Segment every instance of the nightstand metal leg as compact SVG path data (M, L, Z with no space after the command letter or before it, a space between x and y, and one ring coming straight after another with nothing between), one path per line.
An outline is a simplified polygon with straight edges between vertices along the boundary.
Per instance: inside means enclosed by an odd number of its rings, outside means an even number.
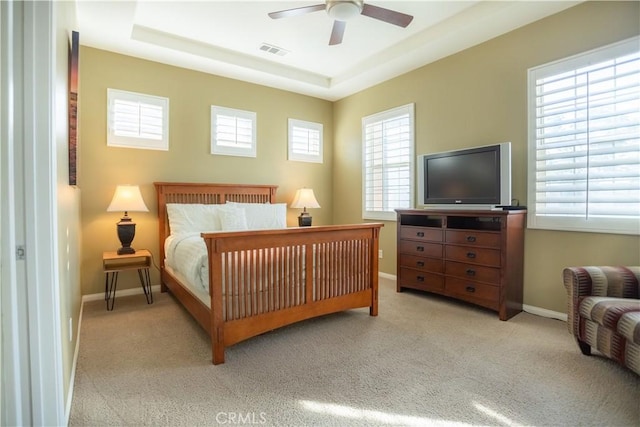
M140 281L142 287L148 304L153 303L153 299L151 287L150 282L150 274L148 268L144 268L142 269L138 269L138 273Z
M113 310L114 305L115 301L115 296L117 285L118 276L118 272L106 273L105 278L105 299L107 306L107 310L109 311Z

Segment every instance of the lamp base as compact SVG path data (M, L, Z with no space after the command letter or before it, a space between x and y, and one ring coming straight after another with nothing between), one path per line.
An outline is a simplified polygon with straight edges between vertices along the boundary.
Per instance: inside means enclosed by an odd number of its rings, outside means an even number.
M131 242L133 241L135 234L135 223L131 221L131 218L125 215L117 225L117 232L119 240L120 240L121 246L117 251L117 255L135 254L135 249L131 247Z
M118 255L122 255L135 254L135 249L131 247L122 247L118 249L117 252Z
M312 224L312 219L311 215L307 212L302 212L298 218L298 224L300 227L307 226L311 226Z

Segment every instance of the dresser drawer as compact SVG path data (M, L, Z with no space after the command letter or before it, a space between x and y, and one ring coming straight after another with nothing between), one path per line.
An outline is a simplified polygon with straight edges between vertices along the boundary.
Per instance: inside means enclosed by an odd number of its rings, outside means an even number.
M458 296L467 297L464 299L476 299L494 302L498 303L499 297L499 288L500 287L452 277L446 277L446 288L447 294L453 294Z
M497 249L478 248L461 246L446 245L445 250L445 257L447 260L460 261L469 263L480 264L491 266L500 267L501 263L501 251Z
M433 228L410 226L400 226L400 234L399 238L404 239L420 240L438 242L443 242L443 233L442 229L437 228Z
M470 264L448 261L445 262L445 273L451 276L455 276L463 279L477 281L490 283L496 285L500 285L501 271L499 268L481 266Z
M445 239L447 243L462 244L469 246L479 246L497 248L501 248L501 234L497 232L480 232L473 230L446 230L446 234Z
M399 240L398 250L400 253L420 256L424 256L438 258L442 258L443 251L442 244L434 243L425 243L416 241L406 240Z
M444 277L440 275L401 267L400 270L400 287L404 286L414 288L428 290L438 290L440 291L444 289Z
M399 259L400 266L425 271L436 273L443 273L444 269L442 259L428 258L402 254Z

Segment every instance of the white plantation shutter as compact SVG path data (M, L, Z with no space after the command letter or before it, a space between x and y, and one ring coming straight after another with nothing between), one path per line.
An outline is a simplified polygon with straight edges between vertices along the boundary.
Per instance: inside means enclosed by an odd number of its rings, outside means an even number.
M168 150L168 120L169 102L168 98L154 96L112 89L107 89L108 105L108 124L107 145L110 146L164 150Z
M413 203L414 138L414 104L409 104L404 106L363 118L363 218L372 219L395 220L396 216L395 209L412 207Z
M640 228L640 39L635 39L609 46L561 61L529 70L530 133L529 180L529 227L539 228L639 234Z
M214 154L239 156L252 157L256 157L256 113L248 111L234 109L216 106L211 106L211 153Z
M293 119L288 119L288 160L323 163L323 125L318 123L309 122Z

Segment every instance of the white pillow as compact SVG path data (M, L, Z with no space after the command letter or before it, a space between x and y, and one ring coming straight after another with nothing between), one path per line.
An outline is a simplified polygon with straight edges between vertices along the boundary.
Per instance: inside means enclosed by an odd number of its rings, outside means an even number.
M198 232L203 232L220 231L222 228L217 210L225 205L195 204L181 204L169 203L166 205L171 234L180 234Z
M286 221L287 207L286 203L278 203L274 204L266 203L247 203L227 202L226 205L241 207L245 210L248 229L252 230L261 229L279 229L287 227Z
M226 205L218 211L219 218L221 223L221 229L224 231L231 231L246 230L248 229L245 211L243 208L232 206Z

